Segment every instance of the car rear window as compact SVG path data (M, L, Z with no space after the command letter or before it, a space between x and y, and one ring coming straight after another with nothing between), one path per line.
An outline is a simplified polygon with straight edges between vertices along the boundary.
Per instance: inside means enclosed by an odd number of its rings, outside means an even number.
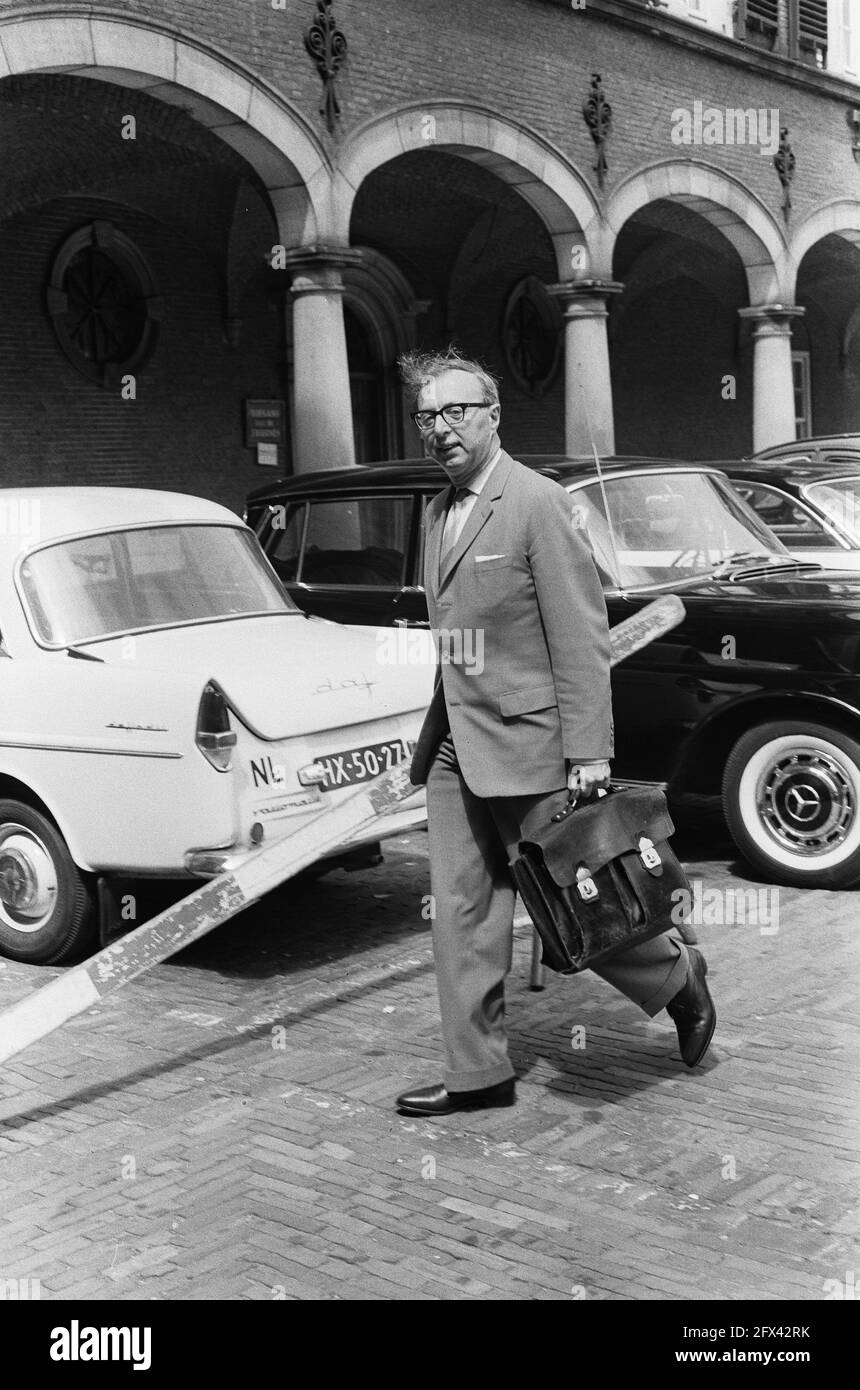
M126 530L74 538L33 551L21 563L20 584L32 624L40 641L65 646L127 631L254 614L295 611L293 603L276 582L250 532L227 525L185 524Z

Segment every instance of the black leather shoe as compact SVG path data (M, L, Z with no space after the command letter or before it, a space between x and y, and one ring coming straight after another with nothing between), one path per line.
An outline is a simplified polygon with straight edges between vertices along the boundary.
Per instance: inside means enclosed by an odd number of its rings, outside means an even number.
M716 1013L714 1004L706 983L707 962L699 950L689 950L690 966L687 980L684 986L666 1007L676 1026L682 1059L688 1067L695 1067L703 1058L710 1044L716 1025Z
M509 1078L500 1083L483 1089L450 1093L442 1083L398 1096L396 1104L399 1112L408 1115L439 1116L465 1110L510 1106L515 1103L515 1078Z

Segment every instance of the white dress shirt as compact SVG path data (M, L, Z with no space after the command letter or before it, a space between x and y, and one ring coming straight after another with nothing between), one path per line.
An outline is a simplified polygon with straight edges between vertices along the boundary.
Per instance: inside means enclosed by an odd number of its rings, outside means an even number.
M469 515L501 455L502 451L501 446L492 458L465 484L458 489L461 495L455 499L449 508L444 525L441 551L442 557L455 546L461 535Z

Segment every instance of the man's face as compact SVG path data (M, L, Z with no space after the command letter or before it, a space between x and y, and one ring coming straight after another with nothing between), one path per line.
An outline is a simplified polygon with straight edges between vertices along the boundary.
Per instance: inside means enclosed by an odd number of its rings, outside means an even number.
M481 385L478 379L466 370L451 370L428 382L420 391L415 409L437 411L450 404L473 403L475 407L467 410L463 422L453 427L437 414L433 427L422 435L428 455L441 464L451 481L457 485L466 484L494 455L500 446L497 431L501 407L497 404L488 406L483 403Z

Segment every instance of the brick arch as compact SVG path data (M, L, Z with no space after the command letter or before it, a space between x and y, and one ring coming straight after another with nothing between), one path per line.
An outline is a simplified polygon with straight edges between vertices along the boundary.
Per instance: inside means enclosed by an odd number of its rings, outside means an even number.
M212 48L169 28L94 12L86 16L48 11L25 18L0 18L0 78L31 73L56 72L102 80L135 89L182 108L240 153L257 172L269 195L281 240L288 246L316 240L320 221L319 190L329 186L329 165L321 145L306 122L260 80Z
M332 184L332 225L335 241L348 244L351 213L358 189L370 173L405 153L430 148L471 160L513 187L531 205L546 226L554 246L560 279L571 278L571 248L588 243L585 231L598 217L597 203L585 180L554 146L524 126L483 105L438 100L407 105L373 118L357 128L341 146Z
M785 239L776 221L764 205L740 180L693 160L667 160L642 170L622 181L609 197L605 212L608 239L604 253L610 255L622 227L637 212L652 202L663 200L679 202L700 215L725 236L738 252L746 274L751 304L790 299L787 272Z

